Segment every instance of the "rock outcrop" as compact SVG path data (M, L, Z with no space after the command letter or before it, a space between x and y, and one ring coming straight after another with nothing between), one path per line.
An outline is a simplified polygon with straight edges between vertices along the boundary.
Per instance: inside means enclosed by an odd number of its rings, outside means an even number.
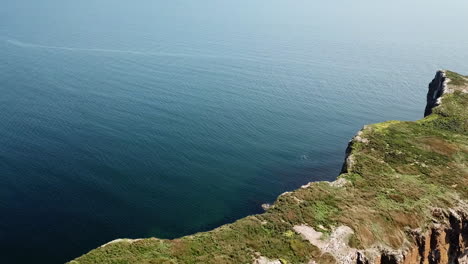
M432 109L437 106L440 105L441 101L441 97L447 89L447 79L445 71L438 71L436 74L435 78L433 80L429 85L429 89L427 95L427 104L425 110L424 116L428 116L432 113Z
M446 210L439 208L434 209L433 213L434 217L434 222L427 230L423 231L420 229L408 230L409 237L413 239L413 243L411 243L409 247L395 251L383 249L372 249L358 252L357 257L358 261L348 263L367 264L464 264L468 263L468 208L464 206L459 208Z

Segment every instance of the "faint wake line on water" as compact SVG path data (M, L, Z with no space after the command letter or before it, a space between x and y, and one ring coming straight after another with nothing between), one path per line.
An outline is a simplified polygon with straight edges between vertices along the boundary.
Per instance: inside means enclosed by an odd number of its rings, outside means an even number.
M196 55L177 53L153 52L149 52L126 50L111 49L91 48L79 48L75 47L53 46L36 44L23 42L13 39L6 39L5 42L18 47L27 48L47 49L52 50L60 50L76 52L87 52L108 53L112 53L127 54L149 56L172 57L197 57L216 58L220 58L223 56L203 55Z
M71 47L61 46L45 45L23 42L16 39L10 38L0 37L0 39L9 44L13 45L17 47L41 49L56 50L75 52L107 53L122 54L126 54L144 56L166 57L181 58L196 58L219 59L240 60L242 61L259 62L259 61L272 60L271 58L263 57L253 57L251 58L243 56L210 55L206 54L188 54L180 53L158 52L149 52L129 50L110 49L94 48L87 48Z

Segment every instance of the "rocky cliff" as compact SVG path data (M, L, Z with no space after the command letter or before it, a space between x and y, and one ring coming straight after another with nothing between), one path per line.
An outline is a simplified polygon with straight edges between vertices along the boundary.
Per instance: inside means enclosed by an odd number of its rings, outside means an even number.
M245 263L268 264L303 263L374 263L378 264L423 263L468 263L468 78L449 71L439 71L429 86L425 119L413 122L391 121L364 127L353 139L348 146L346 160L341 174L335 182L316 182L307 184L295 191L282 194L264 214L250 216L211 231L172 240L164 240L153 238L135 240L121 239L106 244L70 262L75 264L96 263Z
M424 116L428 116L432 113L432 109L440 104L442 96L447 88L446 74L445 71L438 71L436 74L435 78L433 80L429 85L429 89L427 95L427 102L425 110Z

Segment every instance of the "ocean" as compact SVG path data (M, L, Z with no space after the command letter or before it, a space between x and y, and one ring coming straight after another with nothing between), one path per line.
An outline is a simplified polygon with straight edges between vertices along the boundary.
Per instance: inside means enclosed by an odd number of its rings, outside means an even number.
M63 263L113 239L146 237L173 238L211 229L248 215L262 212L261 204L273 202L278 195L312 181L334 180L339 174L348 142L363 125L390 120L416 120L423 117L427 86L439 68L468 73L468 36L466 32L468 3L464 1L396 1L381 3L369 0L343 1L218 0L192 1L183 0L163 1L84 0L80 1L48 0L37 1L1 0L0 17L0 248L3 263Z

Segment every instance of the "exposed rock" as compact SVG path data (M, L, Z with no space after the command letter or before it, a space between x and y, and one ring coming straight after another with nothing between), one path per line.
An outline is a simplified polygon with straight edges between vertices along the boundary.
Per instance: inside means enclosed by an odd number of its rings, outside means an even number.
M426 264L468 264L468 218L466 205L462 202L462 206L454 209L445 210L437 208L433 211L434 215L438 218L431 228L424 232L419 229L408 231L409 235L413 237L415 242L408 247L397 251L391 251L387 249L380 249L381 255L375 259L375 252L378 248L357 252L357 264L411 264L415 263ZM337 262L340 263L349 263L347 262Z
M441 104L441 98L444 93L448 92L447 87L447 80L445 71L438 71L436 74L435 78L433 80L429 85L429 90L427 94L427 103L425 111L424 116L428 116L432 113L432 109L437 106Z
M300 234L312 244L318 247L321 251L325 253L329 253L334 256L337 262L345 264L352 263L356 263L357 259L357 250L352 248L348 246L348 242L351 235L354 233L352 229L346 226L340 226L332 231L332 232L328 237L324 237L322 233L317 231L313 228L304 224L299 226L294 226L295 231Z
M105 247L109 245L114 243L118 243L122 242L131 243L129 244L136 242L140 240L143 240L141 239L125 239L119 238L121 239L116 239L100 246L101 247Z
M363 136L363 132L361 129L361 132L360 130L354 138L355 141L367 144L369 143L369 140L368 139L363 137L362 134Z
M345 186L350 182L344 178L338 178L338 179L332 182L330 182L330 185L334 187L343 187Z
M271 207L271 204L267 203L265 203L261 205L262 209L266 211Z
M463 205L457 208L445 210L440 208L434 208L433 213L437 219L431 228L424 232L418 229L408 231L408 235L414 238L414 243L407 242L408 247L404 247L399 250L394 250L376 245L375 247L364 250L358 250L350 247L348 243L350 236L354 233L352 229L346 226L341 226L334 228L329 236L327 236L311 227L306 225L294 226L294 230L301 235L312 244L317 247L324 253L329 253L335 258L337 263L344 264L413 264L417 263L424 264L468 264L468 217L466 205Z
M265 257L261 256L255 260L254 263L255 264L282 264L280 260L271 260Z

